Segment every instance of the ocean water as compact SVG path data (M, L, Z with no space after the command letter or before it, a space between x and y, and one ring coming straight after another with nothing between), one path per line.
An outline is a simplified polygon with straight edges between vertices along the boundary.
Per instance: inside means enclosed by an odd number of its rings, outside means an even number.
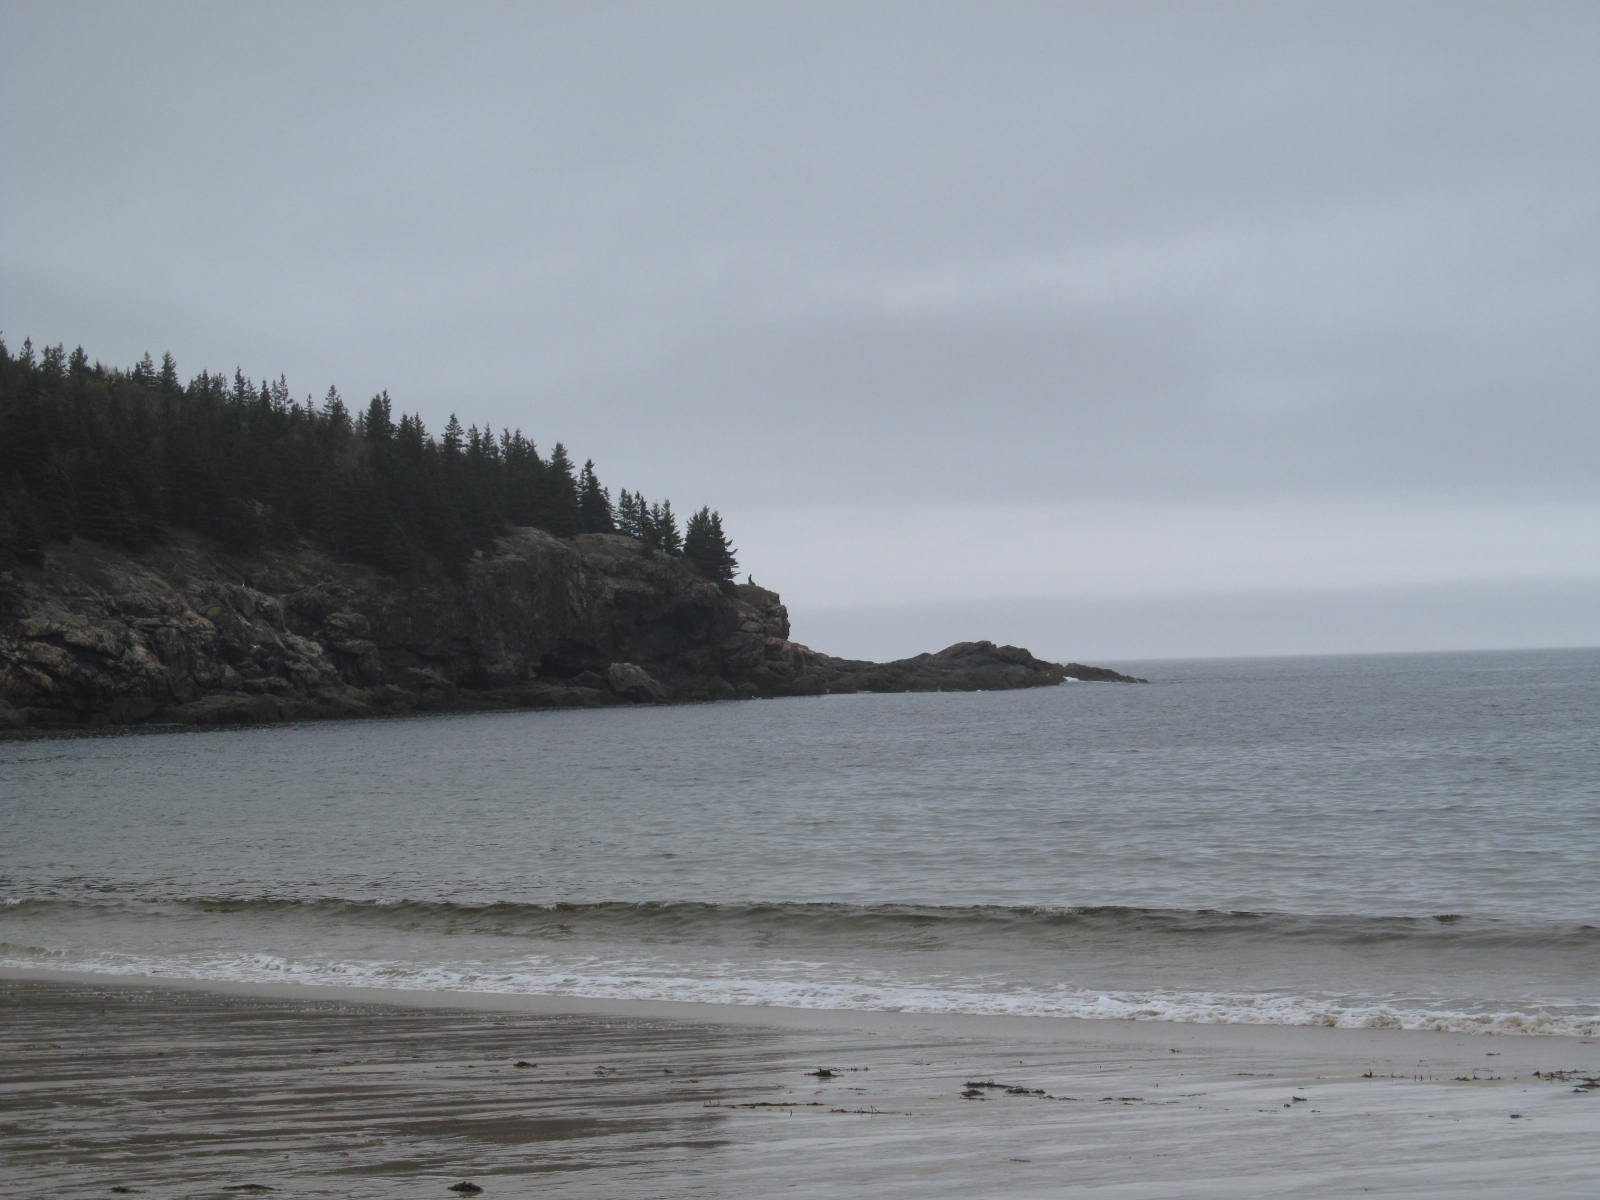
M218 979L943 1012L1481 1030L1579 1036L1600 1033L1600 650L1123 663L1154 681L1147 687L1092 684L989 694L860 695L674 707L478 715L0 742L0 966Z

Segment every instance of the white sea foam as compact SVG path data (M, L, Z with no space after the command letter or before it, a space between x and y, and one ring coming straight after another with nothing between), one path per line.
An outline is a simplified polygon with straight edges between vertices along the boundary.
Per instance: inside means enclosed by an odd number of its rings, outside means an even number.
M37 947L10 947L0 958L0 967L39 967L117 976L146 975L180 980L245 982L291 982L310 985L704 1003L757 1007L1150 1021L1154 1022L1378 1028L1496 1034L1589 1037L1600 1035L1600 1011L1587 1004L1557 1005L1538 1010L1469 1012L1378 1003L1356 1003L1323 997L1185 992L1143 994L1094 992L1067 988L982 991L888 980L827 979L786 972L763 977L727 964L693 975L656 966L593 960L585 963L528 961L508 970L506 963L427 965L391 960L316 962L263 953L195 957L106 954L76 956Z

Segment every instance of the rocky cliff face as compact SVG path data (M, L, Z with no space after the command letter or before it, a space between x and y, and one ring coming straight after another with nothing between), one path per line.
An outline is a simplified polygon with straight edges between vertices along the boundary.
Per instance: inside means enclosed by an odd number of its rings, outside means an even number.
M631 538L588 534L568 541L520 528L474 559L459 580L407 583L305 548L232 556L189 536L137 558L81 543L52 548L48 565L0 575L0 730L156 722L227 723L471 708L575 706L809 694L833 691L1001 688L1060 683L1070 672L1015 648L970 642L897 663L877 664L835 659L790 641L788 614L776 593L746 583L727 592L678 559L653 553Z

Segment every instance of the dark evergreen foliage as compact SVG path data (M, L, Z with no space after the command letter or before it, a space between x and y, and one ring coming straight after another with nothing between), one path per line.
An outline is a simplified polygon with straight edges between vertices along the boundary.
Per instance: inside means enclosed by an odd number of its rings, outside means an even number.
M617 528L609 492L600 483L595 473L593 459L588 459L585 463L579 478L578 489L579 516L582 529L586 532L615 532Z
M568 536L582 531L578 486L570 456L562 443L556 442L542 472L541 509L544 517L539 523L559 536Z
M0 566L43 563L51 543L80 537L135 551L154 545L175 529L197 530L241 551L303 539L396 573L454 571L510 525L532 525L560 536L619 530L669 554L684 548L669 503L651 504L623 489L615 508L589 459L578 474L564 445L556 442L547 461L520 431L463 428L453 413L440 440L430 436L418 415L396 415L388 393L379 393L354 417L334 386L319 405L294 400L284 379L254 383L238 368L230 378L204 371L182 385L173 356L145 357L129 371L91 364L81 347L67 354L61 344L37 353L30 338L14 356L0 338Z
M621 489L615 509L615 515L618 531L628 536L638 538L642 536L641 508L638 499L627 489Z
M731 586L737 570L736 548L731 545L723 530L720 514L707 507L703 507L689 518L683 542L683 555L709 578Z
M681 555L683 551L682 537L669 500L650 506L648 518L646 523L648 532L646 543L654 548L671 555Z

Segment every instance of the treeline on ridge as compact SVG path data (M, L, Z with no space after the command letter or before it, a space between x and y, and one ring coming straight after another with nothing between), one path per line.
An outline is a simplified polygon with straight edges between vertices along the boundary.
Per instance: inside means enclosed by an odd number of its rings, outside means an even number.
M683 556L710 579L730 584L738 564L717 512L702 506L680 530L669 500L654 502L624 488L614 501L589 460L577 469L560 441L544 457L520 430L464 429L453 414L439 438L428 433L419 415L394 415L387 391L353 414L332 386L320 405L293 400L283 377L257 384L236 369L232 379L205 371L182 384L170 352L157 364L148 353L132 370L109 369L57 344L36 354L30 339L14 356L0 338L0 564L43 564L49 544L79 537L135 552L157 544L173 529L195 530L241 551L303 539L395 574L454 572L511 525L537 526L557 536L619 531L662 553Z

